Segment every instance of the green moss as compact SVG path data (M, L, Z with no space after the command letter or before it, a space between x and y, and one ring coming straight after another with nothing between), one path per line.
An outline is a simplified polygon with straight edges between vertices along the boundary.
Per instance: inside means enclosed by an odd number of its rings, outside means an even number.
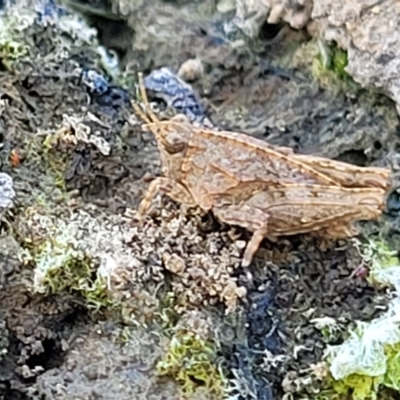
M312 62L312 73L315 79L323 86L329 88L349 89L350 88L357 90L359 87L347 72L346 69L348 62L347 52L334 45L329 45L318 39L317 44L318 51Z
M87 303L88 307L97 309L112 306L112 302L108 294L107 287L107 283L104 278L97 274L97 270L98 266L96 262L88 257L83 251L77 250L72 237L68 239L68 233L66 232L47 239L42 245L33 249L32 253L36 253L32 259L35 263L34 286L35 291L47 294L56 294L65 291L78 293L84 297Z
M196 387L201 386L206 387L208 392L214 394L216 399L223 397L224 389L224 378L222 372L215 362L215 350L212 344L201 339L194 334L181 331L173 336L170 342L168 350L163 359L157 365L157 369L160 375L167 375L175 379L180 385L183 394L190 397L195 391Z
M346 80L350 77L348 73L347 73L345 69L348 63L347 53L343 50L336 47L333 47L331 51L330 63L325 67L329 70L330 70L335 73L336 76L340 79Z

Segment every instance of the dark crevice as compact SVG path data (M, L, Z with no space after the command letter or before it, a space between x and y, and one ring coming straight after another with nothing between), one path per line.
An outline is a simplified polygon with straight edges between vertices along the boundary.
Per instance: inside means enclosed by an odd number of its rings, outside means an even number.
M12 383L10 382L4 382L0 383L0 398L6 400L29 400L30 398L24 393L23 393L19 390L12 388Z
M339 156L335 159L338 161L349 163L357 166L364 167L368 166L369 164L368 159L363 150L350 150L345 152L344 152Z
M262 40L270 40L276 37L284 26L284 24L270 24L266 22L262 25L262 26L260 30L259 37Z

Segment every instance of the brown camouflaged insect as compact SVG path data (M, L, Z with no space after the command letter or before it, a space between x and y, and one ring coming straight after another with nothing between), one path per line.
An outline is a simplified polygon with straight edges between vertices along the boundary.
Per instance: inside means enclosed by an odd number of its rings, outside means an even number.
M264 237L275 241L277 237L306 233L332 238L344 238L356 235L358 230L352 225L354 221L375 219L380 216L385 205L385 194L390 185L390 169L360 167L320 157L294 154L290 148L273 146L261 140L236 132L208 130L194 127L186 116L180 114L166 121L159 121L150 107L143 82L143 76L139 73L139 87L145 111L141 110L137 104L133 104L138 115L147 123L142 128L153 132L159 149L164 177L157 177L151 182L138 210L137 220L143 221L156 195L162 193L176 201L189 207L199 207L205 211L212 211L221 222L245 228L253 234L246 247L242 260L242 266L249 266Z

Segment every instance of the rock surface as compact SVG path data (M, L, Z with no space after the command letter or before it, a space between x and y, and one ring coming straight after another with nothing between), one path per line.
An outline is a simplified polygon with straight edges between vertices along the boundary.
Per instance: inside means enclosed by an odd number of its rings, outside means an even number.
M361 90L332 92L332 85L321 86L305 68L310 64L307 54L300 54L298 64L279 68L275 66L294 43L301 53L308 48L302 31L290 31L299 41L262 43L268 51L256 57L235 39L228 40L218 15L198 21L192 7L202 3L149 1L134 15L139 1L125 0L133 9L120 7L121 14L130 11L127 28L138 31L126 41L126 77L106 77L92 30L75 15L63 14L58 20L51 11L52 1L47 0L39 7L15 8L7 22L10 36L25 53L9 53L9 69L0 68L0 96L6 103L0 117L0 163L2 173L12 178L15 206L0 224L0 399L62 400L183 398L180 378L185 363L188 377L199 358L188 355L189 346L174 346L189 332L212 342L212 348L195 342L206 365L224 365L228 395L238 400L253 399L266 400L315 398L315 382L310 366L319 365L328 342L315 323L328 320L335 329L329 340L339 342L344 331L356 321L368 321L380 314L389 299L354 270L363 261L354 242L330 242L308 237L291 238L274 243L265 241L250 271L254 282L249 282L246 272L238 268L247 233L219 224L209 215L181 212L178 205L167 198L159 198L142 227L135 226L134 215L151 178L161 174L159 156L153 135L140 129L142 122L130 107L137 88L127 80L141 70L146 78L166 64L181 79L186 79L204 104L205 114L220 127L254 135L272 144L290 146L298 153L323 155L364 165L386 165L389 152L400 148L397 114L390 100ZM184 91L178 80L159 80L149 96L157 116L164 119L169 106L183 112L197 104L190 89ZM361 228L367 233L381 231L397 246L400 235L400 191L390 202L391 215L386 216L389 233L384 232L384 220ZM206 400L218 398L195 375L196 393L186 398ZM109 31L110 43L124 44L115 32L116 20L104 22L107 7L98 19ZM395 187L400 188L400 160L396 151L390 166L395 174ZM22 157L18 166L10 156L15 148ZM179 358L165 366L176 348ZM192 83L188 71L198 74ZM164 375L159 375L159 360Z
M0 217L4 214L5 210L13 205L13 200L15 196L15 193L13 187L13 180L8 174L0 172Z
M335 41L339 46L348 52L348 64L346 70L354 79L364 87L372 88L384 93L396 102L398 112L400 112L400 78L398 72L400 64L400 32L396 29L400 20L400 4L395 2L381 2L373 0L354 0L350 1L336 0L329 2L322 0L254 0L250 1L238 0L234 22L249 36L257 36L264 22L274 24L283 21L289 24L292 28L299 29L306 28L314 36L330 42Z

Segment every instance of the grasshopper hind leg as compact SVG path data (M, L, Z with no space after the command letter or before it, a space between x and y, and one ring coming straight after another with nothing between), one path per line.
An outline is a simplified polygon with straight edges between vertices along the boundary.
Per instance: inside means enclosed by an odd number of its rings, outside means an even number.
M244 205L231 205L221 208L214 208L213 211L214 215L223 222L232 225L236 225L253 232L253 234L245 249L242 259L241 267L248 267L251 263L255 254L260 247L261 243L268 233L268 214L260 210Z

